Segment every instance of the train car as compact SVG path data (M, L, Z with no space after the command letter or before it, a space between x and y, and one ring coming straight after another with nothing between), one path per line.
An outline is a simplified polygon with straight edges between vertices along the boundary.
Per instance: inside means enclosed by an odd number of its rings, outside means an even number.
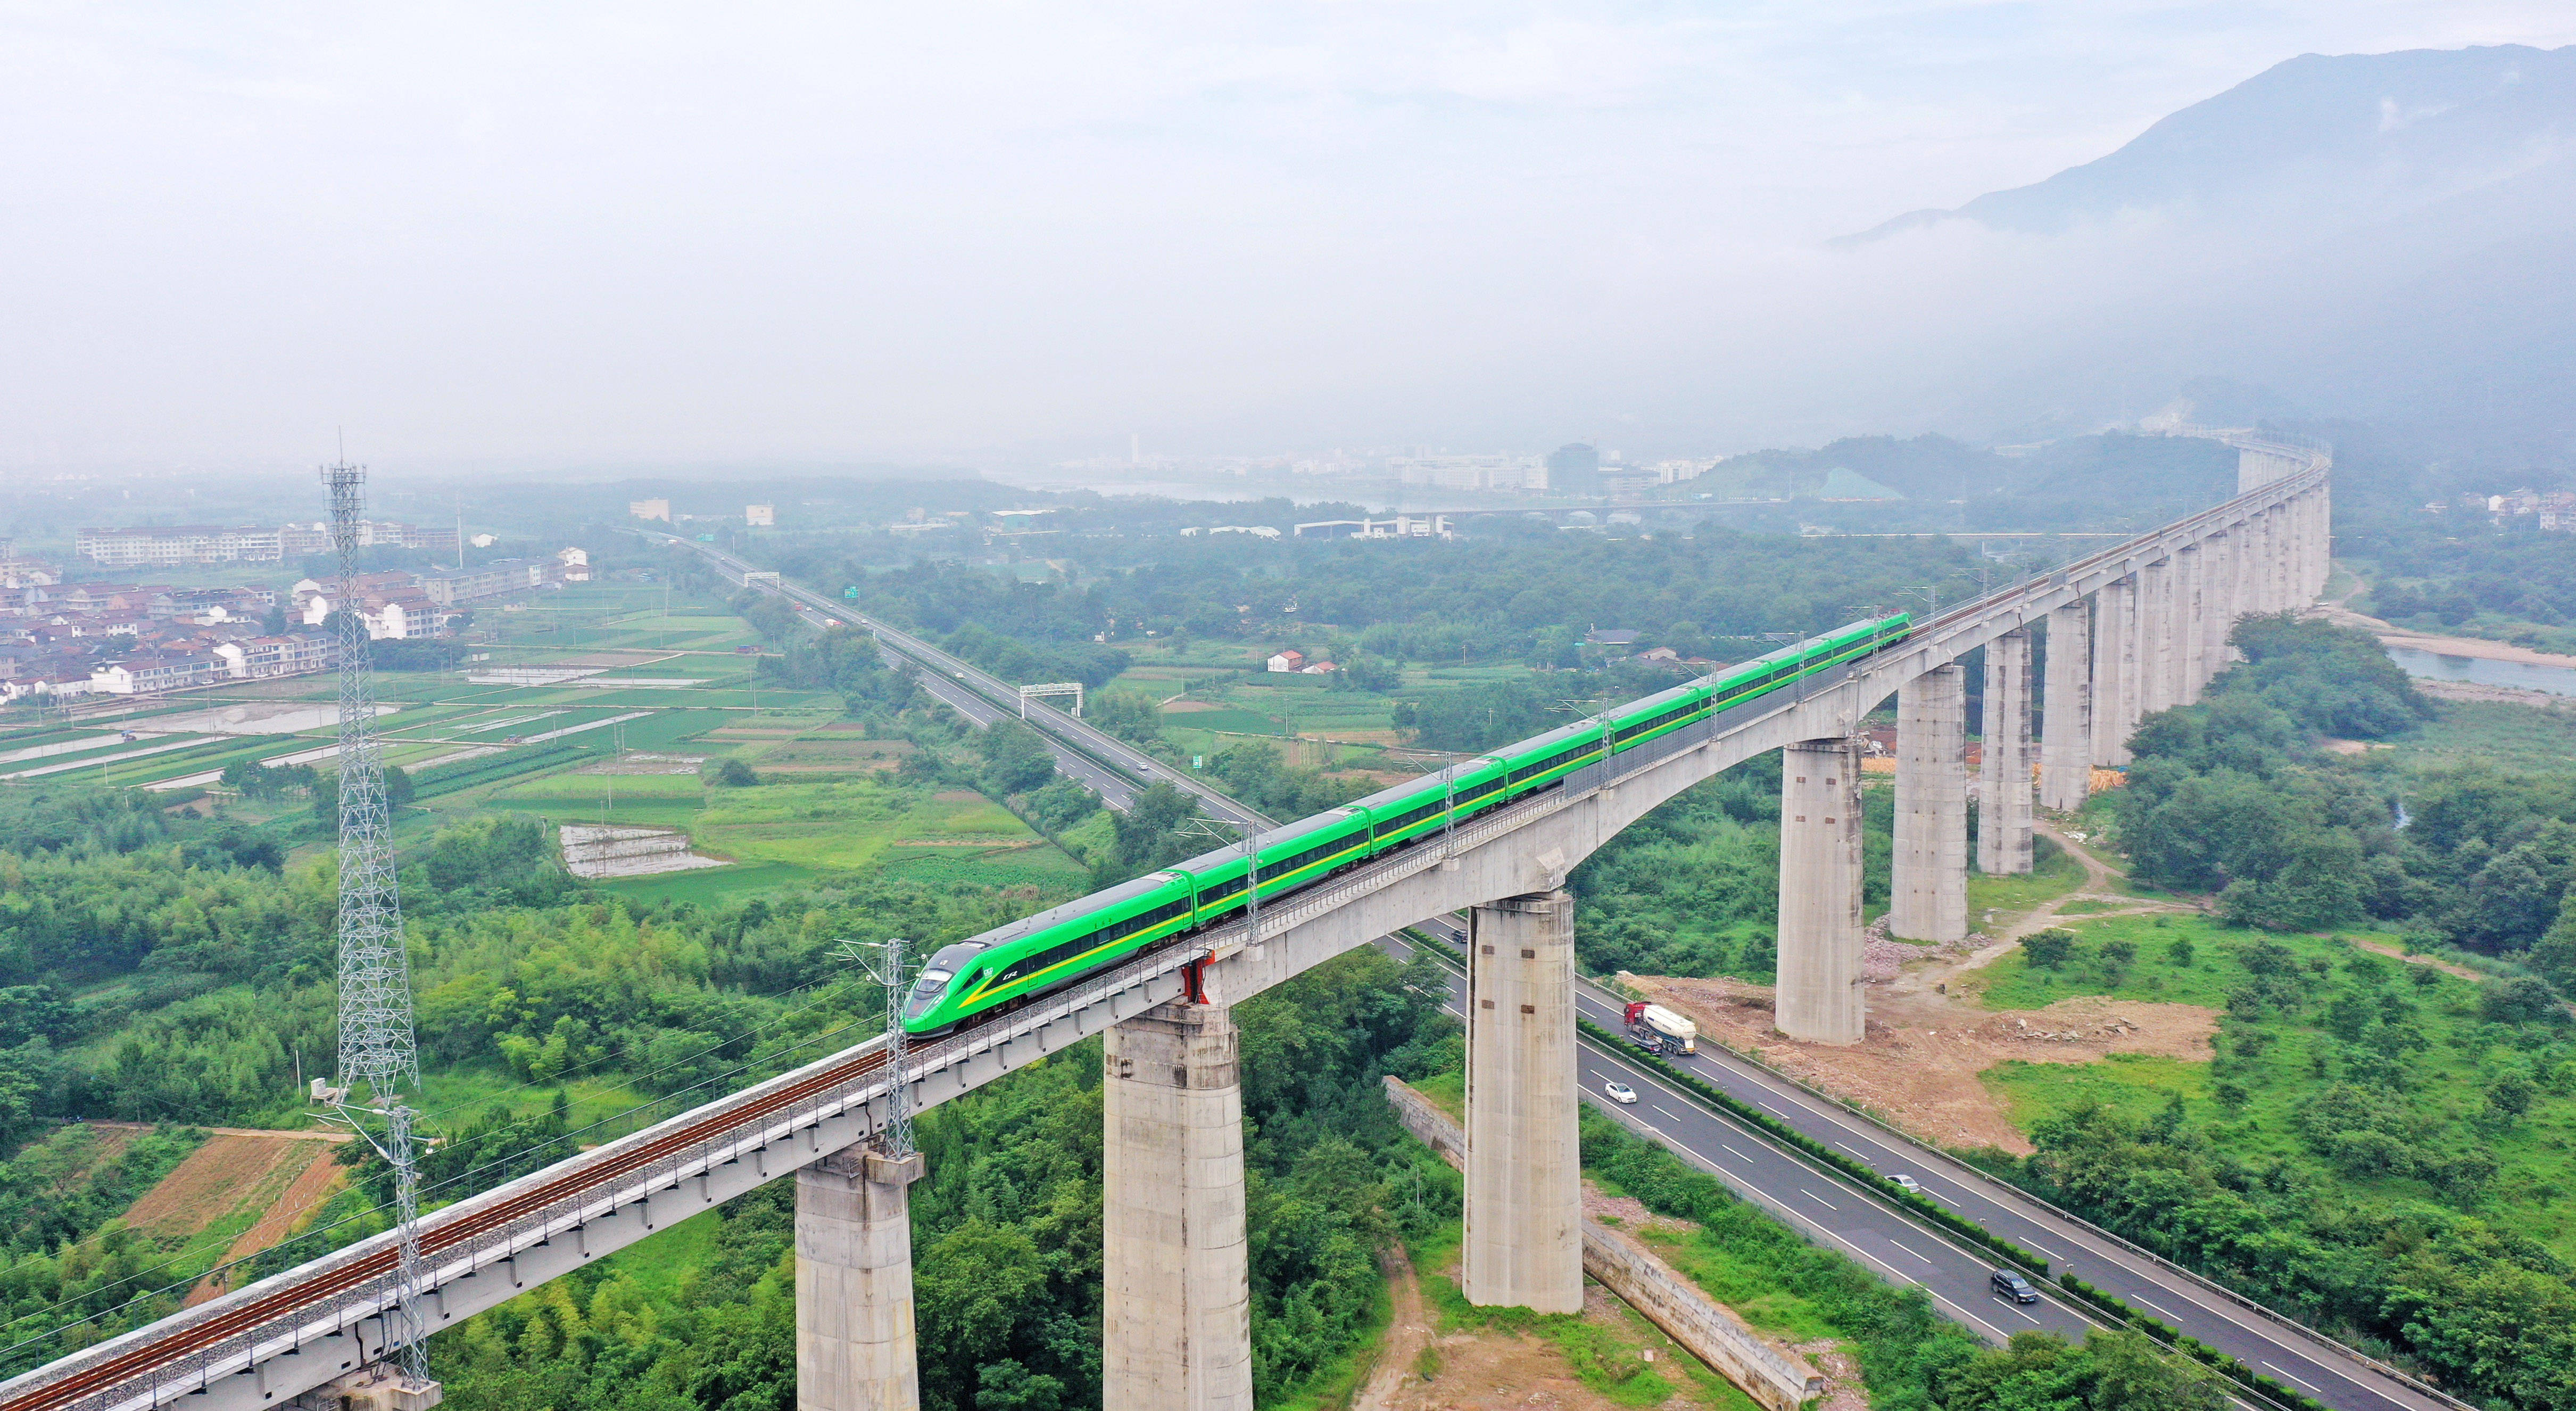
M1167 868L939 949L924 966L905 1002L904 1021L908 1032L925 1033L941 1031L965 1017L1004 1008L1130 955L1196 924L1196 890L1188 872Z
M1269 832L1255 840L1261 902L1270 905L1350 867L1439 833L1459 822L1560 783L1575 771L1803 679L1904 641L1911 633L1910 616L1856 622L1575 724L1563 727ZM971 1018L1002 1011L1178 936L1244 915L1248 864L1244 848L1226 847L944 948L931 957L906 1002L905 1028L925 1035Z
M1259 860L1258 887L1262 902L1306 887L1330 873L1365 860L1371 855L1370 814L1364 806L1346 805L1317 816L1265 832L1254 842ZM1215 850L1180 865L1194 878L1199 894L1196 925L1206 925L1240 916L1245 908L1247 857L1241 846Z

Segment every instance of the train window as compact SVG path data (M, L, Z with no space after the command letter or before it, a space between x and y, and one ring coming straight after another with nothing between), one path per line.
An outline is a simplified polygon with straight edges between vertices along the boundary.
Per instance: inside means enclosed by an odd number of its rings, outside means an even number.
M1376 831L1381 835L1402 829L1438 814L1447 806L1444 800L1436 800L1379 822Z

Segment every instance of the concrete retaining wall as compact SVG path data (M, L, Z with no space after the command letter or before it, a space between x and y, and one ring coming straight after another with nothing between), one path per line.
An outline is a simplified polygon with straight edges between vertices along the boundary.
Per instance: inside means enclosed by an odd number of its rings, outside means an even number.
M558 832L565 869L576 877L595 880L721 865L719 860L692 854L690 835L679 829L620 825L562 824Z
M1582 1222L1583 1271L1622 1298L1682 1346L1773 1411L1792 1411L1823 1392L1824 1381L1803 1359L1770 1342L1669 1267L1633 1237L1588 1218ZM1404 1126L1453 1166L1462 1166L1465 1143L1462 1128L1420 1093L1392 1076L1385 1079L1386 1094Z

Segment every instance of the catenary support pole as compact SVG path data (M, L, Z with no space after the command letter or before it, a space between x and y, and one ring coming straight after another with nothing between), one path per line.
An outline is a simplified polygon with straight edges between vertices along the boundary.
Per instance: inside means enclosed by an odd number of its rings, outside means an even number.
M1797 742L1784 749L1775 1006L1775 1025L1792 1038L1835 1044L1859 1043L1865 1028L1862 964L1862 841L1857 748L1845 737Z
M925 1169L919 1152L897 1158L855 1144L797 1172L795 1218L798 1405L801 1411L916 1411L920 1404L907 1189Z
M1464 1235L1460 1289L1473 1305L1528 1307L1540 1313L1576 1313L1582 1306L1581 1208L1574 1008L1573 899L1561 891L1512 897L1476 906L1470 911Z
M1978 829L1978 866L1988 874L2029 874L2033 866L2032 759L2030 749L2031 701L2031 634L2023 627L1991 640L1986 644Z
M1251 1354L1238 1036L1227 1008L1175 999L1107 1030L1104 1079L1103 1404L1142 1411L1252 1411Z
M2089 794L2093 749L2091 737L2091 615L2088 605L2080 600L2051 611L2047 618L2047 662L2043 716L2040 804L2053 810L2070 811L2081 807Z
M1966 858L1965 670L1954 664L1933 669L1902 686L1898 692L1894 835L1889 922L1891 934L1905 939L1943 943L1964 939L1967 932Z

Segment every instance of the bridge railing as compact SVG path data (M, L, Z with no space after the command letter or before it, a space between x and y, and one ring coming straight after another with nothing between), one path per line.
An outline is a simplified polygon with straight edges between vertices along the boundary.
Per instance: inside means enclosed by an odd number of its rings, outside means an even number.
M2331 464L2312 462L2309 469L2239 494L2226 501L2018 583L2004 586L1942 612L1925 627L1934 632L1987 617L2038 587L2051 587L2069 583L2108 565L2160 547L2166 542L2204 527L2237 519L2259 504L2284 500L2316 487L2327 479Z

